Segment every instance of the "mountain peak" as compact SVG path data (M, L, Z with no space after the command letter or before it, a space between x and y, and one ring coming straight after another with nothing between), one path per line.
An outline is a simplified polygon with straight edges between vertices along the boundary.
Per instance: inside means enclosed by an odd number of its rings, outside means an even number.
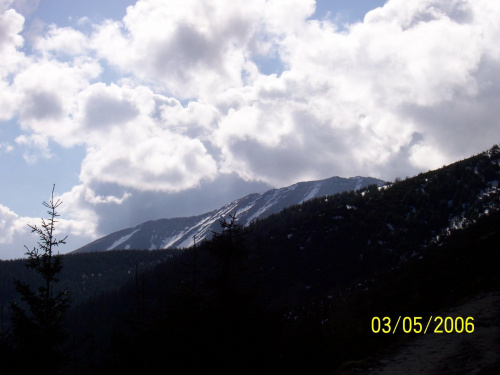
M381 186L385 182L376 178L358 176L347 178L335 176L323 180L299 182L287 187L269 190L263 193L254 193L235 200L214 211L195 216L153 220L147 221L134 227L117 231L90 243L74 251L74 253L103 251L121 249L146 249L151 250L172 247L188 247L192 245L194 236L199 240L211 237L213 231L218 230L218 220L225 217L231 213L236 213L239 223L245 226L258 219L262 219L272 214L277 213L287 207L307 201L311 199L352 190L358 190L369 185L375 184Z

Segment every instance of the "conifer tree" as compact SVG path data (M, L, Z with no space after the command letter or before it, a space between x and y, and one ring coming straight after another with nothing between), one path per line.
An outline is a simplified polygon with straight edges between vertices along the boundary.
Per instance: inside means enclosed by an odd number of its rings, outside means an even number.
M54 253L55 247L65 243L67 236L62 239L56 239L54 233L58 215L56 210L63 202L59 200L54 200L54 185L49 203L43 202L49 216L48 220L42 219L41 227L28 225L33 233L37 233L39 237L38 246L30 250L26 247L28 256L26 266L37 272L41 278L41 285L35 290L27 283L14 278L16 291L20 294L21 302L11 302L12 322L19 364L25 368L30 366L42 373L57 373L62 360L61 347L64 340L63 320L70 305L70 296L66 290L55 292L54 287L58 281L57 274L62 270L62 255Z
M228 307L225 305L234 303L235 294L237 287L237 277L239 273L237 269L240 261L244 258L246 252L245 247L242 227L237 223L236 214L229 214L230 220L225 219L219 220L222 229L220 233L212 231L213 235L212 239L208 244L208 252L215 258L217 265L217 274L215 282L217 294L219 295L221 306Z

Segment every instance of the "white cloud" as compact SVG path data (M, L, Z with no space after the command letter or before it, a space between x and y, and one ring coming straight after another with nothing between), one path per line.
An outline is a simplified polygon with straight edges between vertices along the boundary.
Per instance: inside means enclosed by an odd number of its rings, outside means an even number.
M242 177L263 180L276 185L290 183L305 174L310 177L326 177L329 169L326 161L330 162L332 172L346 175L369 174L385 178L392 178L385 166L404 156L414 169L429 169L488 147L490 140L474 134L474 116L481 116L483 134L498 135L498 91L492 91L492 87L498 87L497 73L486 83L484 71L492 72L499 63L492 35L498 36L498 26L488 14L498 14L499 6L492 6L491 2L437 1L426 0L410 2L394 0L368 14L363 22L350 26L343 33L327 21L302 20L302 27L296 26L300 33L289 32L278 42L280 55L288 68L280 77L259 78L254 83L253 90L242 92L227 116L221 120L216 139L223 152L226 170L236 170ZM479 112L486 91L490 92L488 102L497 102L489 110L489 116ZM429 121L425 114L445 113L456 110L457 116L440 117L444 122ZM468 108L466 125L457 114L465 111L459 107ZM417 143L411 143L414 133L423 138ZM290 155L289 163L284 155Z
M23 155L25 161L31 164L35 163L39 157L48 159L48 158L52 157L48 143L48 139L46 136L38 134L32 134L29 136L24 135L18 136L14 141L19 145L23 146L28 149Z
M128 197L127 193L120 198L109 196L104 197L96 194L86 185L76 185L70 191L54 197L55 201L60 200L61 204L57 210L58 216L54 234L57 240L67 236L66 242L55 249L56 252L64 253L87 244L103 233L98 230L100 224L99 217L95 211L95 206L121 205ZM28 225L41 227L41 218L36 218L19 216L7 207L0 205L0 245L2 245L0 252L0 258L4 259L24 257L26 250L25 246L31 249L36 246L39 239L36 234L32 233ZM49 219L45 215L45 220Z
M434 145L430 144L426 144L422 145L418 144L411 148L410 161L418 167L424 170L427 169L436 169L441 167L446 164L447 160L446 156L441 152L440 153L439 147L433 147Z
M28 217L21 217L7 207L0 204L0 243L1 247L0 254L0 258L5 259L22 258L26 250L25 246L30 249L36 246L37 239L35 235L30 235L31 231L27 224L41 226L41 220Z
M25 217L18 215L7 207L0 204L0 259L12 259L25 257L26 247L30 250L38 246L36 242L40 241L36 233L33 233L28 225L40 227L42 223L40 218ZM78 219L66 219L58 218L55 227L54 235L56 239L62 239L67 236L66 245L63 244L53 250L56 252L64 253L76 247L82 246L96 237L96 225L91 219L96 216L91 211L86 210L87 217L82 215L83 210L80 210ZM61 212L66 210L58 210Z
M12 9L9 9L0 14L0 56L2 56L0 60L0 120L7 120L11 118L15 111L17 103L10 82L10 75L14 74L25 65L26 61L24 54L17 50L23 46L24 40L20 34L22 30L25 18ZM0 13L3 9L0 6Z
M87 155L83 161L80 176L81 181L88 183L95 181L113 183L141 190L170 191L178 191L197 185L201 179L212 179L217 173L217 167L213 158L199 139L181 134L188 131L186 127L197 121L202 116L206 118L212 114L209 109L200 104L193 104L183 108L178 101L154 94L150 89L143 86L132 87L112 85L108 86L98 83L87 88L79 94L78 108L73 119L78 122L80 137L84 137L88 150ZM203 126L204 120L198 125Z
M124 193L121 198L116 197L112 195L103 196L99 195L96 194L92 189L88 188L85 192L85 200L89 203L94 205L99 204L107 204L111 203L118 204L122 204L125 200L131 196L131 194L129 193Z
M43 58L37 61L33 61L26 69L17 74L14 80L13 87L18 108L19 123L23 129L47 136L66 147L83 142L84 135L76 132L75 125L71 118L77 104L77 94L89 85L89 81L99 75L101 71L100 66L94 61L84 57L74 59L72 62L60 62L56 60Z
M4 55L1 64L1 66L9 65L16 62L16 59L19 55L15 49L23 45L24 41L21 35L19 35L24 25L24 17L11 8L0 15L0 52Z
M0 151L7 153L11 152L14 148L12 145L6 142L2 142L1 144L0 142Z
M334 170L339 174L380 174L385 164L398 156L402 149L415 147L406 159L416 168L433 165L418 149L441 147L450 124L431 124L424 114L459 101L472 105L498 82L486 81L483 71L498 64L498 47L493 42L499 34L499 26L494 21L499 7L485 1L462 1L422 0L411 2L393 0L367 14L363 23L348 25L342 32L328 20L319 21L308 19L314 12L314 1L258 1L251 7L223 0L206 2L190 1L180 3L142 0L129 8L123 21L109 20L95 27L90 38L75 29L52 26L36 45L39 51L56 54L35 62L15 79L21 104L20 119L23 126L67 145L83 142L90 150L82 166L81 179L119 183L135 188L174 191L185 189L217 174L216 159L222 172L238 172L244 178L265 181L276 185L294 182L300 176L319 178ZM95 61L87 60L86 70L81 59L68 64L56 61L57 52L72 55L87 54L89 47L110 64L143 83L89 84L89 79L100 73ZM277 54L286 66L281 76L260 74L252 60L258 54ZM450 160L468 139L456 135L456 144L441 152L440 160ZM185 149L194 154L194 171L181 165L186 160ZM142 180L118 176L130 167ZM196 99L183 106L179 99L190 97ZM418 144L411 144L414 133L422 137ZM294 164L287 162L286 154L294 154ZM174 97L162 96L162 91L170 92ZM143 156L149 163L138 162ZM270 166L281 170L276 174Z
M90 21L91 20L87 17L86 16L79 18L77 21L78 26L81 26L89 23Z
M155 134L139 134L136 129L128 128L121 134L116 134L116 138L109 140L101 145L92 147L83 162L80 177L82 181L96 181L114 183L127 187L132 187L139 190L166 191L177 191L189 188L196 185L203 179L211 179L217 174L217 167L213 159L199 140L193 139L167 131L162 131Z
M92 239L98 235L99 218L93 208L95 204L118 203L122 203L110 197L105 198L97 196L94 191L84 184L74 186L69 192L64 193L57 197L62 203L59 209L60 216L65 218L64 231L73 235L86 237Z
M136 120L139 114L140 103L136 103L139 99L140 91L125 87L119 87L115 85L107 86L101 83L97 83L87 88L80 93L80 101L83 105L82 113L83 117L82 122L82 130L87 131L92 131L94 130L102 132L107 130L111 127L120 126L128 122ZM141 103L146 105L145 114L147 117L151 103ZM146 95L152 95L149 91Z
M142 204L148 192L178 194L208 185L215 187L221 176L236 174L246 180L282 186L301 180L333 176L369 175L389 179L430 169L483 150L498 142L500 110L500 3L484 0L389 0L384 6L368 13L363 22L339 27L329 20L313 20L314 0L258 0L249 4L227 0L179 1L141 0L129 8L123 20L108 20L88 28L91 33L51 25L34 40L34 54L22 54L24 17L5 6L0 12L0 120L16 118L24 134L17 138L17 144L32 150L24 157L49 156L51 141L66 147L84 145L86 152L79 173L80 183L63 196L73 203L66 226L80 236L93 237L113 209ZM281 74L266 75L259 71L256 60L268 58L282 63ZM106 73L107 83L99 82ZM90 23L84 17L78 23Z
M69 27L59 28L55 25L50 25L46 36L37 38L35 42L35 49L43 54L52 53L72 56L83 55L89 47L87 37L81 32Z
M189 134L203 138L209 137L207 133L212 132L217 126L217 124L221 117L220 113L215 106L199 101L193 101L184 106L179 101L174 98L168 98L159 95L155 95L156 107L159 108L161 121L159 125L176 131L183 134Z
M17 222L18 217L15 213L8 208L0 204L0 244L7 244L11 242L14 235L17 229L15 226L16 220Z
M265 2L261 0L252 2L251 6L243 3L225 0L216 0L201 2L195 0L166 2L149 0L143 0L128 8L127 13L122 22L108 21L99 26L93 37L93 45L101 57L124 72L129 72L146 81L154 81L160 83L168 92L181 98L209 98L213 93L244 85L241 75L246 75L252 64L248 65L251 54L267 51L273 43L266 42L268 36L263 34L274 28L273 32L283 32L299 22L304 8L311 14L314 9L312 2L297 1L284 3L280 1Z

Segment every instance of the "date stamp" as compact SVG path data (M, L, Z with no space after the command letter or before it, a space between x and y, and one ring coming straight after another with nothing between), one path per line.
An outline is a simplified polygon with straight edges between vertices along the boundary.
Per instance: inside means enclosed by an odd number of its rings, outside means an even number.
M371 329L373 333L395 334L398 329L403 331L404 333L427 334L428 332L440 334L445 333L474 333L474 317L454 317L430 316L425 322L422 317L397 316L397 319L391 319L389 316L381 317L376 316L372 318L371 325Z

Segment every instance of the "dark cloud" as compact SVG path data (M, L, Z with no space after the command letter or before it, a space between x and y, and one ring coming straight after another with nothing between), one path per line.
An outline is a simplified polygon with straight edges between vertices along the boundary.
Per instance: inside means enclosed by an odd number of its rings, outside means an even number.
M459 24L473 22L473 12L465 1L458 1L442 0L437 2L431 7L423 8L412 17L411 24L407 27L411 27L417 25L421 22L428 22L437 20L443 16L450 18L453 21Z
M128 227L134 226L146 221L163 218L181 217L198 215L218 208L235 199L257 192L262 192L272 188L268 185L263 183L245 181L235 174L222 174L212 181L202 181L199 186L178 193L144 192L132 189L126 189L116 184L93 182L91 186L97 195L121 197L126 192L132 194L120 204L95 204L95 211L100 219L99 230L102 235Z
M404 105L400 107L401 118L416 124L419 132L427 139L438 145L441 151L447 154L450 161L469 155L478 153L500 141L498 129L500 129L500 77L497 73L500 69L500 63L484 57L478 68L476 79L478 88L476 94L470 95L457 93L452 100L446 101L432 106Z
M56 93L47 91L40 90L38 91L28 91L23 105L20 110L23 118L42 120L57 119L63 116L63 105L61 100Z
M105 93L96 93L89 98L85 105L85 124L91 128L121 124L131 120L139 114L138 110L132 102L125 99L120 99Z
M239 160L245 160L247 170L252 171L256 179L261 178L266 181L274 181L274 184L287 185L305 179L316 179L327 178L338 174L349 176L358 174L355 165L347 163L350 157L349 144L356 138L352 132L333 131L324 126L318 126L315 132L309 131L311 124L304 124L303 129L281 137L280 142L277 146L269 146L252 139L238 140L231 145L231 154Z
M223 65L222 56L222 45L212 40L207 36L201 33L191 26L182 24L177 27L176 32L169 41L162 45L155 46L155 50L150 52L156 57L153 58L154 66L154 71L161 75L167 74L167 75L180 80L189 78L193 73L192 69L210 68L216 70L222 70Z

